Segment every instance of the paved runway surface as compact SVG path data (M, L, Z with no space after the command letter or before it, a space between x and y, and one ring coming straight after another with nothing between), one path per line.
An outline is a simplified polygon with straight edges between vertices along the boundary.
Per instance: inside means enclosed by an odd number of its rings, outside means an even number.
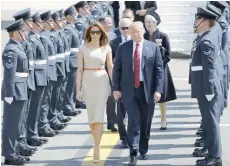
M150 157L145 161L138 161L138 166L191 166L195 164L196 158L192 157L191 153L193 152L193 144L196 138L195 134L200 122L200 114L196 100L190 99L190 87L187 78L189 60L172 60L170 63L171 70L174 78L178 99L175 101L168 104L168 115L167 113L168 130L164 131L159 131L160 123L160 115L159 108L157 105L152 125L151 136L148 155ZM86 110L82 110L82 114L72 119L67 128L62 131L59 135L53 138L49 138L49 142L38 150L36 154L31 158L31 162L27 166L95 166L93 165L102 166L118 166L127 165L129 153L129 149L119 149L119 143L120 143L118 134L109 132L106 129L106 119L105 122L105 129L102 140L101 147L101 162L98 164L92 164L93 148L93 141L88 127ZM221 128L223 151L223 166L230 166L229 150L230 146L230 110L229 108L225 110L224 115L221 120Z

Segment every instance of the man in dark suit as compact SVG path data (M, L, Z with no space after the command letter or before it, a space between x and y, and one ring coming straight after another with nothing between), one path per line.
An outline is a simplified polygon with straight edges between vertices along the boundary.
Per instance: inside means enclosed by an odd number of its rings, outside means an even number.
M135 18L133 11L130 9L125 9L122 13L122 18L128 18L132 23L134 20L134 16ZM115 27L114 32L118 38L121 34L120 29L118 28L116 28Z
M142 21L140 22L144 23L144 19L145 15L146 15L150 12L152 12L156 10L157 10L157 5L156 1L125 1L125 5L127 9L128 8L132 10L133 10L133 11L135 15L135 20L133 21Z
M130 19L126 18L121 18L119 22L119 31L121 32L121 36L115 39L110 42L110 47L112 48L112 52L113 60L115 59L116 53L119 46L121 44L125 42L126 42L131 39L130 37L129 30L129 26L130 26L132 22ZM126 110L122 101L122 99L119 99L117 102L117 121L119 134L121 142L121 148L127 148L126 133L126 123L125 125Z
M163 63L159 47L155 43L145 40L143 36L144 34L144 28L143 23L138 21L131 24L129 28L130 32L131 40L119 46L116 54L113 72L113 82L114 86L113 88L114 92L113 93L115 100L118 100L121 96L127 110L128 117L127 139L130 150L130 157L129 166L135 166L137 162L137 158L138 148L140 155L140 159L145 160L147 159L148 144L150 133L151 126L155 105L161 98L161 94L163 90Z

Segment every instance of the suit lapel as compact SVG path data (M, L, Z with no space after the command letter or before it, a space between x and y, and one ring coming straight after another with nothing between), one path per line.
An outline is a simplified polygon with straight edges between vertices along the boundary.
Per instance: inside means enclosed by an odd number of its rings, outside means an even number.
M143 43L142 53L142 57L141 64L142 70L144 68L146 60L146 58L148 50L148 41L147 43L145 39Z
M128 47L132 49L127 49L127 53L129 60L129 62L132 62L130 64L133 72L133 65L134 67L133 58L133 41L130 41L129 44L131 45Z

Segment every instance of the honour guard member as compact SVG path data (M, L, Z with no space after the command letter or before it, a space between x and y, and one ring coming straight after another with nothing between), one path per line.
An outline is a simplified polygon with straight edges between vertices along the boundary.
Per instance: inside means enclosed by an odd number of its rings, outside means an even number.
M222 30L219 24L219 23L215 22L217 23L211 28L210 33L215 39L213 41L215 46L218 50L218 54L214 55L216 56L217 64L217 73L219 80L220 78L221 86L221 92L222 94L224 93L223 88L223 74L224 76L223 59L225 58L225 54L224 54L221 46L222 36ZM194 145L196 146L194 147L204 147L200 149L196 148L193 153L193 156L196 157L204 157L207 155L208 151L207 145L207 141L204 141L205 134L202 129L203 125L200 126L202 126L201 129L198 130L197 135L202 137L198 139L197 139ZM210 3L207 4L207 9L214 13L218 16L218 19L221 15L221 11ZM221 95L220 100L220 111L223 111L224 107L224 97L225 96ZM196 44L195 47L196 49ZM221 115L221 112L220 113Z
M224 66L224 81L223 79L224 85L224 106L227 107L228 103L228 99L229 81L229 47L228 30L229 24L227 19L226 18L226 14L225 10L228 6L228 4L227 3L223 1L224 2L218 1L213 1L212 4L216 7L220 9L222 14L218 20L218 22L220 25L222 29L222 44L221 42L222 49L225 55L225 59L223 64Z
M48 54L48 82L49 80L48 85L46 90L45 88L44 98L42 102L41 107L45 109L47 109L43 111L47 113L47 117L42 117L45 119L41 120L40 119L41 124L41 128L49 128L49 124L53 130L60 130L66 127L68 125L64 123L62 123L58 120L57 116L53 116L53 118L49 120L49 115L52 110L51 104L53 88L54 85L57 80L57 68L56 64L57 54L57 49L59 49L56 44L58 41L57 34L55 30L53 25L54 23L51 15L51 11L50 10L45 12L40 15L41 18L44 22L44 29L48 31L48 38L44 36L43 41L45 43L45 48ZM61 46L60 49L64 49ZM50 52L50 49L52 49L52 52Z
M3 113L2 143L2 154L5 158L5 164L10 165L24 165L29 159L18 154L17 152L19 144L18 139L18 133L22 133L22 116L23 116L28 98L27 92L27 80L29 71L28 64L29 64L27 56L21 42L23 42L25 39L23 31L24 22L20 19L9 25L6 29L9 34L10 39L3 50L2 59L3 69L4 67L2 86Z
M63 30L62 29L63 24L62 20L58 11L57 11L52 14L52 17L54 21L54 29L56 32L56 40L57 52L56 64L57 66L57 82L55 82L51 99L51 107L50 118L52 119L54 115L56 119L56 117L57 116L60 122L67 122L72 118L68 117L65 117L62 112L61 110L62 106L62 101L63 95L61 89L63 85L63 84L67 78L66 71L65 53L68 52L70 53L69 46L69 44L67 36Z
M43 97L44 87L47 86L47 82L46 73L47 72L46 65L46 59L47 57L44 51L44 47L39 37L38 32L37 33L34 29L32 19L30 14L30 10L23 10L13 15L16 19L20 18L24 18L25 24L27 23L27 24L30 29L28 36L28 39L32 47L33 52L35 60L34 63L34 71L36 84L37 86L35 91L32 91L31 103L29 109L29 111L27 119L27 143L32 146L40 146L43 144L48 142L48 140L47 139L39 138L37 128L38 118L40 114L40 108L38 103L40 102L42 97ZM42 66L43 70L40 70Z
M219 121L220 117L220 113L219 100L221 95L221 83L218 77L217 70L217 60L216 56L218 53L218 47L215 47L215 43L211 42L216 38L211 34L210 29L215 25L216 21L217 15L207 10L202 8L198 8L195 20L194 26L194 30L198 35L196 41L196 46L192 56L191 69L191 94L192 98L197 98L202 118L202 123L205 136L204 140L208 147L208 156L201 160L197 160L197 166L206 166L211 165L222 166L222 161L221 157L222 155L222 150L221 143Z
M32 46L30 42L30 35L33 27L33 23L31 17L31 13L29 8L28 8L15 13L14 16L15 20L23 19L24 23L25 35L25 39L22 44L26 52L27 56L29 60L29 64L28 89L28 98L27 105L25 108L24 115L22 121L23 124L22 131L20 134L19 143L21 148L20 151L22 155L30 156L30 155L34 154L37 149L32 149L32 147L27 145L28 138L28 131L31 126L34 122L30 123L30 125L28 125L28 122L31 114L30 110L30 106L33 101L32 100L32 93L36 90L35 83L35 68L34 64L35 56L33 51ZM40 146L43 143L42 140L38 140ZM32 115L34 112L33 110Z
M76 97L74 97L76 93L76 82L77 62L77 55L79 48L81 44L80 37L76 29L75 28L74 24L76 21L77 13L74 7L72 6L65 10L65 15L67 19L67 25L64 29L69 39L70 51L69 63L70 71L67 77L68 77L65 94L64 99L63 106L62 111L63 109L63 114L67 116L75 116L81 112L77 110L75 108L76 101Z
M46 60L48 60L49 56L55 54L55 52L52 41L50 40L48 36L50 34L46 34L47 31L45 31L43 26L44 22L42 21L40 16L38 12L37 11L32 17L34 23L34 27L36 27L38 33L39 31L40 39L42 43L44 46L44 48L46 56ZM41 106L41 102L39 106L40 108L40 114L38 118L38 135L44 137L52 137L56 135L57 134L50 126L48 122L47 117L48 112L46 108L42 107ZM47 77L49 76L50 72L49 68L47 66ZM47 86L46 86L44 91L44 93L47 88ZM47 47L51 45L51 47ZM48 65L48 61L46 64ZM47 81L48 83L48 80Z

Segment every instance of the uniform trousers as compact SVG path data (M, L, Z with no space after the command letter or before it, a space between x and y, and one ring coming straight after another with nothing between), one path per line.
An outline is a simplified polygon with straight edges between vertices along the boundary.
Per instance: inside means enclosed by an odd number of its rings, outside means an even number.
M208 147L208 153L213 157L221 157L222 155L221 139L220 132L219 121L220 123L220 110L219 105L220 97L221 96L217 95L210 101L208 101L205 96L201 97L197 99L201 114L202 118L202 122L204 134L204 138L205 146Z
M40 118L41 110L41 104L44 97L45 87L46 86L38 86L36 90L32 92L32 96L31 103L29 108L29 112L27 120L27 139L34 138L34 137L38 137L38 123Z
M40 107L41 107L41 109L39 119L38 126L38 130L45 130L50 129L50 124L48 118L48 114L51 101L51 97L53 88L53 85L55 81L52 81L50 80L44 90L44 94L42 99Z
M63 106L62 110L67 112L69 111L73 111L75 107L76 98L74 99L73 99L76 94L75 95L76 91L76 78L77 68L70 67L70 72L68 73L68 77L65 93L63 104Z
M26 101L12 100L14 101L10 104L4 101L3 110L3 119L2 140L2 156L7 157L16 155L18 147L19 147L18 140L20 134L22 129L22 116L25 109L26 103Z

